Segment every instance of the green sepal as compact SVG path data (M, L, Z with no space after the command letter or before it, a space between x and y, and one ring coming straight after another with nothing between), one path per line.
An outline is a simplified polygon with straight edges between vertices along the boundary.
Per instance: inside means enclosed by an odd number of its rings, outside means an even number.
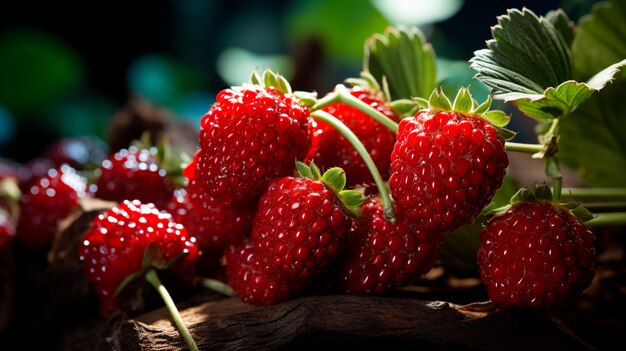
M492 102L491 95L487 95L487 99L482 103L481 104L476 106L476 108L472 110L472 113L478 115L482 115L486 113L490 108Z
M130 144L139 149L147 150L156 157L159 167L167 172L167 176L172 183L177 186L185 186L186 180L182 172L191 161L191 157L181 149L173 146L166 138L162 138L156 145L153 145L150 133L147 131L144 132L139 140L135 140Z
M510 203L512 205L522 202L531 202L536 200L536 196L535 196L534 192L526 188L522 188L511 198Z
M429 107L429 102L427 99L419 97L415 97L411 99L418 105L420 109L428 109Z
M311 92L300 91L296 91L291 94L295 97L306 106L310 108L311 107L315 105L317 101L317 93Z
M342 191L345 187L346 183L346 177L345 172L342 168L334 167L327 170L322 176L321 181L333 190L333 192L338 193Z
M414 116L420 108L420 106L414 99L408 100L410 99L401 99L390 102L389 106L399 115L403 117L406 116Z
M256 70L251 73L250 82L255 85L262 85L262 80L257 71Z
M362 192L355 190L344 190L347 182L345 172L341 167L335 167L328 169L322 176L319 169L313 162L308 166L302 162L296 161L296 167L300 176L308 178L313 180L320 181L334 193L340 201L344 209L354 218L359 218L360 214L360 205L363 203L364 199Z
M444 94L442 89L435 89L432 93L429 98L429 107L432 112L441 112L452 111L452 105L448 97Z
M537 186L535 191L535 195L538 200L552 201L553 197L550 187L545 184L544 184Z
M140 270L131 274L124 279L117 288L114 294L114 298L119 296L127 287L139 279L144 277L147 272L152 269L164 270L168 269L178 263L186 254L186 251L168 261L164 259L161 251L156 243L152 242L144 249L142 260L142 266Z
M265 70L263 74L263 85L266 87L276 87L276 75L270 70Z
M579 221L583 223L588 221L596 217L596 216L583 206L578 206L570 210L570 211Z
M511 118L511 116L506 114L504 111L498 110L493 110L482 114L483 118L488 121L492 124L497 127L502 127L506 126L509 122Z
M458 91L453 104L452 110L461 113L467 114L471 112L473 107L473 100L469 92L469 90L462 86Z

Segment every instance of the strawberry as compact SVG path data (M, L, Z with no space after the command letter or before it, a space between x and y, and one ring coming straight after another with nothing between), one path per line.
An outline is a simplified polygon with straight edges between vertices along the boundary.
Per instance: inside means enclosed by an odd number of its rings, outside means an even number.
M246 85L221 91L217 96L216 101L201 121L198 179L205 188L209 195L221 201L231 204L246 202L254 203L265 190L271 180L292 174L294 170L293 161L304 156L310 144L310 126L311 120L309 110L299 99L292 95L290 87L284 78L267 71L264 76L265 85L260 85L260 78L253 75L255 85Z
M122 149L103 161L99 170L100 174L96 182L97 188L96 197L107 200L120 201L127 199L137 199L146 203L153 203L158 206L165 206L172 196L175 188L166 171L161 165L158 157L156 148L140 148L132 146L127 149Z
M401 218L393 224L384 219L384 213L380 199L371 197L362 207L362 219L354 223L348 250L337 268L338 285L342 292L354 294L382 294L391 289L406 285L431 269L437 257L439 244L442 238L441 233L430 233Z
M171 201L167 206L167 210L171 213L175 221L184 225L190 234L196 237L198 247L203 253L200 259L199 266L200 271L205 274L211 274L220 267L219 259L230 245L240 245L249 234L252 224L253 210L243 207L235 207L216 200L207 194L203 193L196 180L192 179L186 189L182 188L175 191Z
M155 268L174 268L178 277L185 281L193 280L195 270L195 262L198 256L198 249L194 238L190 236L184 226L175 222L170 214L160 211L152 204L142 204L139 200L129 201L125 200L117 206L99 215L85 233L84 238L78 249L80 258L84 263L84 268L87 279L94 286L101 303L101 313L106 316L116 309L127 308L123 301L116 301L116 294L122 291L132 282L148 270Z
M274 181L260 199L257 213L254 219L249 247L240 248L234 259L227 260L227 274L230 284L244 301L252 303L274 303L297 295L316 278L331 267L343 250L345 240L351 224L350 215L356 215L357 208L361 201L361 193L353 190L343 190L346 182L344 172L339 168L332 168L322 176L314 164L308 167L301 163L297 163L301 177L285 177ZM268 292L251 286L256 280L274 286L278 295L267 296ZM287 292L283 290L294 288Z
M79 200L87 195L87 186L86 179L78 175L74 169L69 166L65 165L57 169L48 170L48 175L40 179L19 200L20 214L17 229L17 238L25 245L31 247L43 247L51 244L56 233L58 221L66 217L77 204Z
M311 147L307 154L307 160L314 160L323 170L336 166L343 168L350 185L362 184L373 185L374 181L363 160L354 147L333 127L323 121L315 121ZM336 102L322 109L334 116L350 128L364 145L384 179L389 178L390 157L395 141L395 134L363 112L342 102ZM398 116L391 109L383 98L382 93L374 87L365 87L357 85L349 89L349 93L360 100L376 109L393 121L398 121Z
M466 223L470 223L491 200L502 183L508 160L504 147L504 138L498 133L505 134L507 130L499 129L509 119L500 111L485 112L489 107L491 99L477 107L466 89L462 88L457 95L453 108L444 94L435 91L429 100L429 108L420 110L413 118L404 119L400 122L392 157L390 187L397 206L399 216L417 224L420 228L433 232L444 232L451 231ZM498 123L495 127L491 122Z
M594 274L595 250L594 245L595 237L591 230L571 213L587 214L579 207L571 211L566 208L551 202L550 189L544 186L537 190L538 199L529 191L524 189L514 198L513 205L502 214L491 218L481 233L480 239L482 246L477 256L482 280L488 286L488 294L491 300L503 306L529 306L535 308L549 308L563 302L579 293L590 284Z

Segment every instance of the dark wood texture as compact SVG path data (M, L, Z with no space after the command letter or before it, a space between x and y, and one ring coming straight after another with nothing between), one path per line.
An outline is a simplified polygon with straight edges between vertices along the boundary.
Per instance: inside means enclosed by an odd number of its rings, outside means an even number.
M331 296L305 297L274 306L252 306L233 298L210 302L182 310L182 315L201 350L308 350L361 348L387 350L586 350L591 348L548 316L529 311L501 310L489 313L474 313L462 312L446 302L427 302L410 298L390 298L337 295ZM119 350L184 350L184 343L172 325L165 309L159 309L124 323L111 339L112 346Z

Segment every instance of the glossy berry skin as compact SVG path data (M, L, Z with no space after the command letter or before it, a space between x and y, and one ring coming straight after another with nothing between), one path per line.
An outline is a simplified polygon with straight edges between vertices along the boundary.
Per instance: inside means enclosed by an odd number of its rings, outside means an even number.
M227 260L227 272L229 283L244 301L266 304L283 301L289 297L297 296L309 284L332 266L342 252L351 223L350 218L341 206L334 193L321 182L305 178L286 177L273 182L259 201L258 211L254 219L250 245L236 262L246 262L245 266L238 266ZM276 296L249 285L261 280L266 284L275 284Z
M302 284L284 281L278 278L274 267L267 257L258 246L247 244L236 248L233 248L226 253L225 258L227 269L227 279L229 284L237 294L242 301L252 304L259 305L271 305L286 301L301 294L305 290Z
M504 147L504 141L490 123L478 117L466 117L454 112L446 112L432 113L428 110L421 110L415 117L402 120L397 133L397 140L392 155L390 186L400 216L418 224L422 228L436 232L444 232L451 231L471 221L492 199L497 189L501 186L508 160Z
M102 162L100 169L101 173L97 181L96 197L106 200L116 201L120 202L126 199L137 199L145 203L153 203L157 206L165 206L170 199L175 188L167 176L166 170L161 168L157 159L155 149L142 149L132 146L127 149L122 149Z
M311 147L307 153L306 160L313 160L322 170L337 166L343 168L350 185L362 184L373 185L374 181L364 162L353 146L333 127L321 121L314 121L315 125ZM335 116L351 129L363 144L372 158L377 168L385 180L389 178L390 158L395 142L395 134L363 112L344 103L334 103L322 109ZM376 109L392 120L397 121L398 117L384 101L381 94L357 86L350 89L350 94Z
M492 218L482 232L480 238L482 246L477 256L483 282L487 285L490 299L503 306L529 306L535 308L550 308L579 293L590 284L594 274L595 251L594 246L595 237L591 230L580 222L566 209L547 202L523 202L514 205L502 215Z
M249 85L237 90L227 89L220 92L215 103L201 120L200 145L198 178L210 195L219 200L230 204L241 203L254 203L265 190L271 180L292 174L294 170L294 160L302 159L310 145L310 121L309 110L295 98L281 93L274 88L262 88L258 86Z
M241 244L250 234L254 210L249 208L232 206L216 200L204 192L194 178L186 189L177 189L167 207L167 211L172 214L175 221L185 226L189 233L196 237L198 247L203 253L199 263L199 270L204 274L211 274L220 269L219 261L228 247Z
M80 258L84 263L84 268L88 281L94 286L101 303L101 313L106 316L116 309L122 307L123 303L116 301L113 296L121 282L131 274L142 270L142 261L146 248L151 244L155 244L160 250L165 261L169 261L179 256L184 255L175 265L177 276L184 280L191 280L195 272L195 262L198 256L198 250L194 238L190 236L184 226L175 222L170 214L160 211L152 204L143 204L137 200L131 201L125 200L116 207L100 214L85 233L82 244L78 248Z
M438 255L438 248L443 236L439 233L431 233L417 227L404 219L398 218L395 224L386 221L380 199L372 198L362 205L362 219L355 220L350 237L349 247L347 252L338 266L337 275L339 290L345 293L356 294L382 294L394 288L407 285L431 269Z
M87 188L86 179L80 176L70 167L66 165L58 169L52 169L48 171L48 175L38 180L26 193L22 195L19 202L20 214L17 229L17 238L25 245L29 247L43 247L51 244L57 230L58 222L67 216L78 203L79 199L87 196Z

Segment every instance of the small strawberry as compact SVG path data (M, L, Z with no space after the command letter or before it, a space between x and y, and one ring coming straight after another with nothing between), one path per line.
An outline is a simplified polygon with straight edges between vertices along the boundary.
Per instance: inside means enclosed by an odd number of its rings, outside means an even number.
M131 282L151 269L156 268L160 269L175 266L177 276L184 280L192 280L195 272L195 262L198 256L197 246L194 238L189 235L183 225L174 222L171 215L158 210L153 204L143 204L137 200L131 201L124 200L120 205L100 214L85 233L83 241L79 248L80 259L84 262L84 268L88 281L93 284L101 304L101 313L106 316L116 309L126 308L125 302L115 300L116 295L128 286Z
M186 189L177 189L167 207L176 222L183 224L190 234L197 238L197 245L203 254L200 258L199 269L203 274L211 274L220 268L219 260L227 248L232 245L239 245L248 237L252 226L253 209L232 206L216 200L202 191L196 180L192 179Z
M486 111L489 107L491 99L477 107L467 90L462 88L459 92L452 107L446 96L436 91L431 96L428 108L419 111L414 118L403 119L400 123L392 156L390 187L397 206L399 216L415 223L423 229L434 232L442 232L451 231L473 220L492 199L497 189L501 186L508 160L504 147L504 139L499 133L503 134L508 131L499 128L506 124L509 118L500 111Z
M351 143L347 140L333 127L323 121L315 121L312 144L307 154L307 159L315 161L323 170L336 166L343 168L350 185L362 184L373 185L374 181L361 157ZM337 102L322 109L334 116L350 128L364 145L384 179L389 178L390 158L395 141L395 134L361 110L341 102ZM379 111L393 121L397 121L398 117L384 99L379 87L371 86L362 83L349 89L350 94Z
M201 121L198 179L212 197L227 203L255 202L265 190L271 180L292 174L294 170L293 161L303 157L310 145L310 125L311 121L308 108L292 94L288 83L281 77L266 70L264 80L267 84L261 85L257 75L253 75L253 84L224 90L217 95L216 101Z
M552 197L549 188L544 186L537 189L536 196L528 190L523 189L514 197L511 207L502 214L491 218L483 230L480 238L482 246L477 256L482 279L488 288L488 294L491 300L503 306L529 306L535 308L550 308L579 293L590 284L594 274L595 249L594 245L595 237L591 230L572 214L587 216L591 214L578 207L572 210L551 202Z
M384 219L384 212L379 198L372 198L365 203L362 208L362 219L354 223L348 250L337 268L338 285L342 292L354 294L382 294L391 289L406 285L431 269L437 257L439 245L443 236L439 233L430 233L399 217L394 225Z
M107 200L120 201L127 199L137 199L145 203L153 203L159 206L165 206L172 196L175 188L173 183L168 176L168 172L163 168L157 154L157 148L140 148L132 146L127 149L120 150L102 162L99 176L96 183L97 187L96 197Z
M227 260L227 272L229 283L244 301L252 303L274 303L283 300L285 296L296 296L319 275L329 269L341 254L351 223L349 214L356 215L357 206L361 203L361 193L353 190L343 190L346 183L344 172L339 168L332 168L322 176L315 164L308 167L301 163L296 164L302 177L285 177L274 181L260 199L257 213L254 219L249 248L241 248L235 259ZM274 286L279 296L266 296L267 292L249 285L261 280ZM286 293L282 287L295 289ZM231 262L245 262L243 266Z
M57 228L58 221L66 217L77 204L79 200L87 195L87 186L86 179L78 175L74 169L64 164L58 169L52 169L48 171L48 175L38 180L26 193L22 195L19 202L20 212L17 230L17 238L25 245L31 247L41 247L52 244Z

